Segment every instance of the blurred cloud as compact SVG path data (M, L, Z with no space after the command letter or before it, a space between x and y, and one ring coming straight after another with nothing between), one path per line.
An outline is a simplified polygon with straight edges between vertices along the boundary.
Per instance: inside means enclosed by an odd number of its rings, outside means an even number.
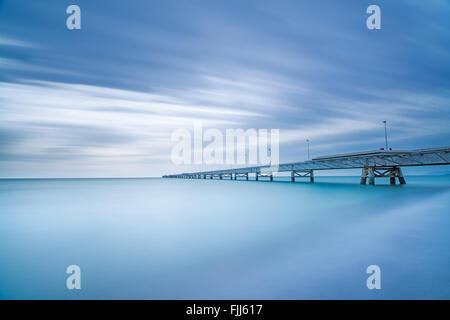
M170 162L171 132L181 127L190 129L200 120L205 128L280 128L280 161L298 161L305 158L305 140L310 138L312 155L378 149L384 142L383 120L388 120L389 138L395 148L420 148L446 145L450 135L450 40L449 3L440 1L428 3L403 1L382 2L382 29L374 33L365 28L365 6L356 0L342 3L326 1L320 3L292 1L201 1L196 4L176 1L153 2L111 3L107 6L91 1L79 0L83 17L82 30L72 32L65 28L65 4L57 1L26 5L23 0L3 4L0 17L0 176L145 176L190 170L187 166L176 167Z
M19 39L11 38L3 36L0 36L0 46L8 46L23 47L34 48L38 47L36 45L29 42L23 41Z

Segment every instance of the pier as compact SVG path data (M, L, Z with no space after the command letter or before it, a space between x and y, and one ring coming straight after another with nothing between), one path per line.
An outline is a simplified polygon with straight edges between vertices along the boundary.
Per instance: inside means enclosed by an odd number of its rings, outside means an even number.
M396 179L401 184L405 184L406 182L401 169L403 167L441 165L446 165L450 164L450 146L441 148L410 150L381 150L361 152L318 157L308 161L280 164L277 166L258 166L233 169L229 169L165 175L163 178L196 179L215 179L213 178L235 180L242 179L249 180L249 177L253 177L257 181L261 179L268 179L273 182L273 173L278 172L290 172L291 181L295 182L297 178L307 178L311 183L314 182L314 171L319 170L362 169L360 184L375 185L375 178L379 178L386 177L390 178L390 184L396 184Z

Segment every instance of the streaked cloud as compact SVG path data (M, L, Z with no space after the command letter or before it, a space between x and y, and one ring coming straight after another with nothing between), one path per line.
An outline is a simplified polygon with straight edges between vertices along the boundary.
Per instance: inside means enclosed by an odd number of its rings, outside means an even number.
M58 0L27 6L23 0L8 3L0 13L0 165L0 176L148 176L190 169L171 165L171 131L180 128L191 128L197 120L207 128L280 128L281 161L302 160L305 156L305 140L310 138L312 156L383 147L383 120L388 120L390 140L394 148L432 147L449 144L450 62L448 2L436 1L429 3L402 1L384 3L382 7L385 24L378 33L367 31L364 21L365 9L361 4L326 1L321 3L290 1L203 2L197 5L178 1L118 3L107 7L95 2L80 0L78 4L89 12L89 18L79 33L66 30L64 22L65 8ZM37 21L26 17L46 17L40 25ZM11 13L24 12L20 17Z
M34 48L38 47L30 42L29 42L18 39L7 37L2 35L1 37L0 35L0 46L8 46L19 47Z

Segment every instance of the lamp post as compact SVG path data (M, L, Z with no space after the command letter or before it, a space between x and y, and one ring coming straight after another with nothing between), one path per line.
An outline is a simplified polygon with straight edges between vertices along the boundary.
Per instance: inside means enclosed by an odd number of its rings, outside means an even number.
M383 122L384 123L385 135L385 150L388 151L388 147L387 132L387 124L385 119Z
M310 160L310 156L309 143L309 139L306 139L307 145L307 156L308 162Z

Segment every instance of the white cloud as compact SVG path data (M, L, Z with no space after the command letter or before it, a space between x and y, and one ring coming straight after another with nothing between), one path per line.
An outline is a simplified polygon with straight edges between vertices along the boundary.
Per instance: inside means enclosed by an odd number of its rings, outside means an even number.
M4 36L0 36L0 45L7 46L23 47L30 48L37 48L37 46L36 45L29 42L24 41L17 39L12 38Z
M27 176L31 172L38 176L46 175L55 176L56 171L65 176L138 176L189 170L185 167L171 167L170 154L173 143L170 139L172 131L181 127L192 129L195 121L201 121L204 127L225 128L280 128L281 158L282 163L286 152L291 156L292 149L283 149L283 145L304 144L306 138L311 139L315 151L339 150L354 145L381 144L381 119L389 119L391 126L397 126L399 132L391 141L448 132L449 119L409 115L417 112L434 114L449 104L445 97L417 93L413 95L400 92L369 92L380 100L354 101L318 91L303 85L297 87L287 79L274 79L264 75L252 76L247 75L236 82L232 79L205 76L205 85L191 88L178 92L172 89L155 92L141 92L81 84L40 81L27 81L20 83L0 83L0 119L1 129L8 134L0 139L5 145L0 153L2 162L0 175L9 176L8 170L15 170ZM284 94L293 92L316 102L318 107L308 108L277 104ZM305 116L297 124L288 115ZM8 136L18 136L14 140Z

